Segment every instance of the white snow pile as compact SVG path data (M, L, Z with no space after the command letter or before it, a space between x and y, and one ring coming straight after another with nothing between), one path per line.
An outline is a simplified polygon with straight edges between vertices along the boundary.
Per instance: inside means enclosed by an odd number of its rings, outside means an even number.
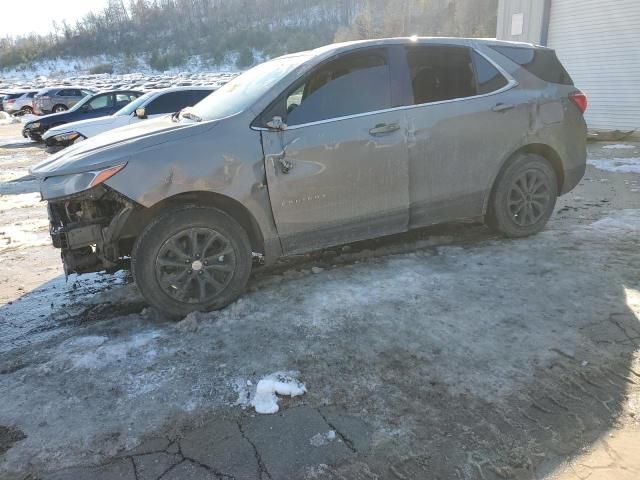
M0 112L0 125L6 125L14 123L19 123L20 121L17 117L13 117L6 112Z
M605 171L616 173L636 173L640 174L640 158L615 158L611 159L598 159L588 160L588 164L598 169Z
M611 144L613 145L608 145L601 147L604 149L632 149L637 148L633 145L627 144Z
M298 372L275 372L265 377L259 381L256 388L256 392L251 402L257 413L264 414L273 414L279 411L278 400L276 394L294 397L302 395L307 392L304 384L297 380Z

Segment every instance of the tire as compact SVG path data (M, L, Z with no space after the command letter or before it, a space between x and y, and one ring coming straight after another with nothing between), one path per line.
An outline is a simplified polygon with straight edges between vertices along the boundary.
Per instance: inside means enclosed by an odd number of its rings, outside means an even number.
M535 154L519 154L512 159L502 171L497 178L490 198L486 220L487 225L501 235L514 238L530 236L540 232L546 225L554 210L558 194L558 181L556 173L552 166L545 158Z
M23 115L28 114L33 114L33 108L28 106L24 106L23 108L22 106L21 112L23 112Z
M55 105L52 110L53 113L58 113L63 112L69 110L67 109L69 108L62 104L57 104L59 105Z
M194 311L208 311L220 309L235 301L244 291L251 272L252 262L252 252L247 232L231 217L216 208L190 205L174 208L159 216L149 224L135 242L132 253L132 271L139 290L150 305L176 319L181 318Z

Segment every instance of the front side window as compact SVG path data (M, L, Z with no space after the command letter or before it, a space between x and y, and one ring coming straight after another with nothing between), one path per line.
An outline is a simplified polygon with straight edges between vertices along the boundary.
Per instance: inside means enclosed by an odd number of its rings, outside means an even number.
M417 105L474 96L478 94L474 73L474 69L469 48L456 46L423 45L406 47L407 59L414 98L413 104Z
M151 102L145 109L147 115L152 115L173 113L181 110L190 104L192 99L191 92L187 90L183 91L170 92L162 95Z
M95 98L89 102L89 110L94 110L101 109L113 106L113 94L107 94L105 95L101 95Z
M391 92L389 67L384 50L377 49L348 54L319 67L293 88L271 108L268 116L282 116L288 125L292 126L391 108Z
M132 93L120 93L116 94L116 105L117 107L121 107L126 105L137 98L137 95L136 95Z

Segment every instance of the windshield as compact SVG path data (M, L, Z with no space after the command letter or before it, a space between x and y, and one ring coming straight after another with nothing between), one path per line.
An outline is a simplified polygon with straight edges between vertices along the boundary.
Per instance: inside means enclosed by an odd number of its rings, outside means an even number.
M292 71L306 61L310 57L307 55L296 55L272 60L257 66L237 77L210 95L190 109L191 113L205 120L212 120L229 116L243 111L252 105L274 85Z
M156 92L148 92L130 103L114 114L116 116L128 116L132 114L138 108L153 96Z

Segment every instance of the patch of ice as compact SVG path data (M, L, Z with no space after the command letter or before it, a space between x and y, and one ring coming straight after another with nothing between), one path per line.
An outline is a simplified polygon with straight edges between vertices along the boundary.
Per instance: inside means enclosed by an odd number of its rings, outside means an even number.
M66 357L70 362L73 369L94 369L101 368L116 361L125 359L129 354L137 352L143 347L161 336L157 331L150 331L137 334L126 340L122 341L116 341L107 344L103 341L98 347L90 342L96 342L103 337L90 338L84 341L90 343L85 347L92 347L90 350L69 352L62 352L62 358ZM153 360L155 356L155 349L145 353L146 360Z
M614 158L612 159L594 159L587 162L590 165L601 170L616 173L636 173L640 174L640 158Z
M614 144L610 145L606 145L601 148L605 149L632 149L637 148L636 146L627 144Z
M276 372L265 377L258 382L255 395L251 403L257 413L264 414L273 414L279 411L279 406L276 394L289 396L293 397L303 395L306 391L305 385L297 380L297 372Z
M319 433L313 436L310 440L310 444L315 447L320 447L328 444L335 440L336 436L336 432L333 430L323 433Z

